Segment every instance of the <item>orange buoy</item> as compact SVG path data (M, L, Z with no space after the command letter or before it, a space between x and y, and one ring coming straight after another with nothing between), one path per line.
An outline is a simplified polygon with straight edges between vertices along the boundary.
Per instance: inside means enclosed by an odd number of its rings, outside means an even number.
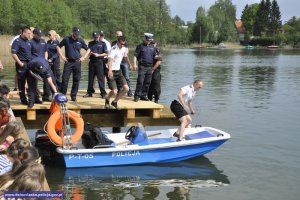
M53 143L57 145L62 145L63 143L63 136L58 135L56 131L56 130L60 130L62 129L62 125L61 120L62 122L61 116L61 112L59 111L55 111L50 117L48 121L47 128L47 130L48 136ZM84 122L80 114L77 114L76 112L69 110L68 109L67 114L70 120L72 120L75 124L75 130L74 134L71 135L71 139L72 145L76 144L77 141L80 140L84 130Z

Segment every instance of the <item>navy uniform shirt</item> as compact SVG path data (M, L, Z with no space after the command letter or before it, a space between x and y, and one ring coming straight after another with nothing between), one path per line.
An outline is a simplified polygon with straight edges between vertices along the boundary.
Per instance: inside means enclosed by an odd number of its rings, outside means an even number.
M52 72L50 68L47 60L43 57L34 57L27 65L28 69L29 69L38 74L43 78L47 78L52 76Z
M105 42L101 41L97 41L93 40L88 43L88 47L90 48L91 52L99 54L107 53L107 47ZM95 57L95 56L91 54L90 59L91 60L103 59L105 57Z
M16 54L21 61L24 61L29 62L32 58L32 53L31 51L32 47L30 41L27 39L23 39L21 36L14 40L11 47L11 52L12 54Z
M137 58L138 61L140 65L151 66L151 68L154 62L154 59L157 54L156 48L151 44L148 45L144 43L141 44L137 46L134 54Z
M59 46L60 48L64 46L65 46L65 56L67 59L76 60L80 59L81 55L80 52L81 48L88 50L89 49L84 40L80 38L76 39L76 40L71 37L73 36L67 36L60 42Z
M45 57L45 53L47 50L47 45L45 40L43 39L35 40L37 39L33 39L29 42L31 42L32 48L32 54L33 58L36 57Z
M59 41L57 40L51 41L53 40L48 40L47 43L48 59L51 59L52 61L52 63L55 59L59 57L59 55L58 55L56 47L59 45Z

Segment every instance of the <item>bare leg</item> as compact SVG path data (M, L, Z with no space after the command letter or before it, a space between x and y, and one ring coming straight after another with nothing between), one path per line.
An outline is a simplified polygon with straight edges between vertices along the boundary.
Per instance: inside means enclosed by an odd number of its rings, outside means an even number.
M116 96L114 100L114 102L118 102L118 101L122 96L126 95L129 90L129 89L128 85L123 85L121 92L120 90L119 92Z
M192 121L191 117L188 115L186 115L179 119L180 123L181 122L179 129L178 127L179 140L182 140L184 137L184 133L185 129Z

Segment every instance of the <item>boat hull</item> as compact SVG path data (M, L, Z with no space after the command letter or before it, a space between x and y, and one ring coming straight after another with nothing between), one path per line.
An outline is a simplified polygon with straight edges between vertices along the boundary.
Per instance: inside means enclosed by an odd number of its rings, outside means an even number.
M170 129L166 131L162 130L159 137L151 138L146 138L146 144L144 140L138 144L130 144L110 146L105 146L104 148L90 149L75 149L67 150L60 147L56 148L58 153L63 156L64 163L66 168L92 167L105 166L111 166L130 165L154 163L164 163L181 161L204 155L217 148L230 138L229 134L213 128L208 129L200 128L187 129L191 132L186 135L186 141L176 142L176 138L172 137L172 134L175 130ZM108 137L118 136L116 137L124 138L121 132L119 137L118 134L112 134Z

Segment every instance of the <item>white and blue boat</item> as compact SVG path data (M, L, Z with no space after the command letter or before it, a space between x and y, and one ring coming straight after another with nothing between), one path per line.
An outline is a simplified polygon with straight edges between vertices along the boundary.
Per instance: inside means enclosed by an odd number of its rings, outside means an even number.
M66 168L94 167L105 166L111 166L132 165L158 163L176 162L204 155L217 148L230 138L230 134L214 128L208 127L194 127L185 129L185 140L178 142L176 137L172 137L176 129L168 129L152 131L145 131L142 125L132 127L125 133L111 133L105 134L105 137L114 142L112 145L98 145L93 148L89 149L86 148L79 142L70 149L59 147L56 149L59 154L63 156L64 163Z

